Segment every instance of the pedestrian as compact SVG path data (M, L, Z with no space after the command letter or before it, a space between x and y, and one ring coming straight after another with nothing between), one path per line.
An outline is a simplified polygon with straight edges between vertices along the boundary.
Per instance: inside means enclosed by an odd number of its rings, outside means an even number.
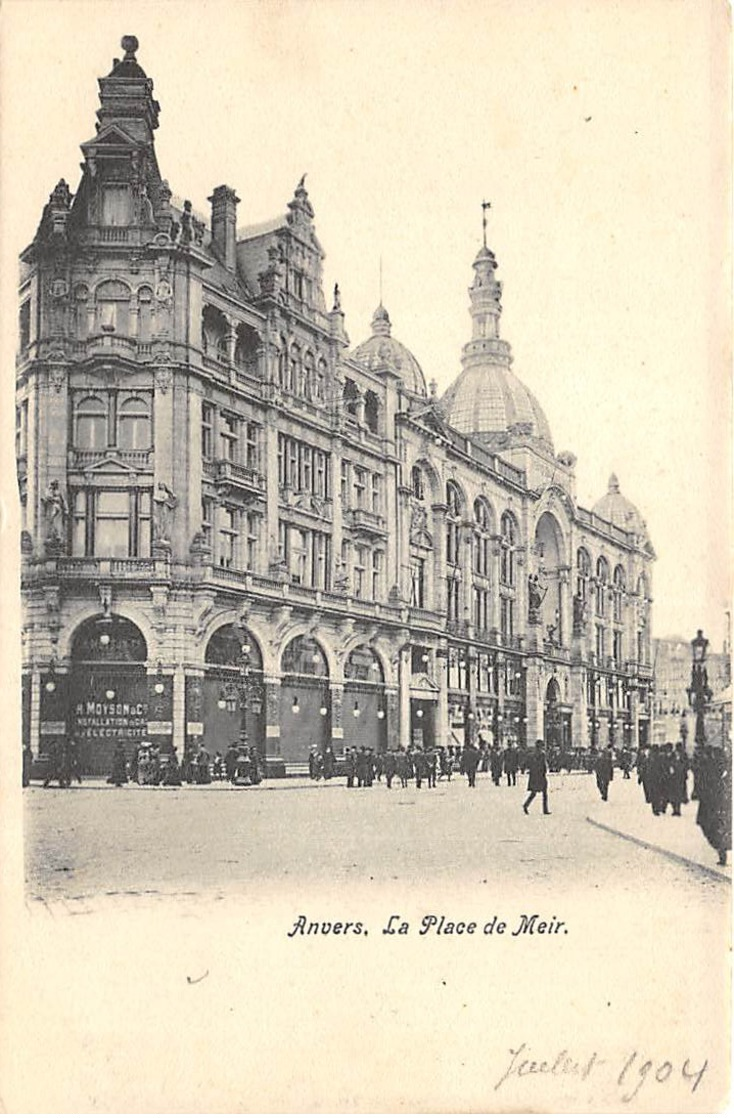
M78 742L76 738L72 737L68 743L68 762L69 776L70 780L75 779L80 786L82 784L80 751Z
M727 853L731 848L731 802L732 792L731 755L729 749L706 746L701 749L696 774L696 788L699 802L696 821L710 845L717 851L719 865L727 865Z
M335 775L336 767L336 759L331 745L327 745L323 751L323 776L325 780L329 780Z
M653 814L657 816L665 813L666 802L665 795L665 761L658 744L654 743L651 748L647 763L646 773L647 777L647 784L646 795L649 795L649 801Z
M368 788L372 786L377 767L373 750L369 747L366 752L365 775L365 784Z
M480 753L474 744L468 743L464 749L462 757L462 770L467 775L469 787L476 787L476 773L480 758Z
M233 782L235 776L238 753L238 744L234 741L228 748L224 758L225 774L228 781ZM185 774L183 779L186 779Z
M625 746L620 753L620 765L623 775L623 779L627 780L631 779L630 770L631 770L632 758L631 752L629 748Z
M59 742L54 740L51 744L48 750L46 775L42 786L46 789L53 780L59 780L59 787L63 786L61 779L61 747Z
M212 760L213 779L220 781L224 779L224 767L223 758L221 752L216 750Z
M365 747L361 746L357 754L356 766L357 787L363 787L367 786L367 770L369 764Z
M529 755L527 763L528 779L528 796L523 804L523 811L527 816L529 807L537 794L542 793L543 814L550 814L548 806L548 782L547 778L548 768L544 748L544 743L542 739L537 739L534 752Z
M504 750L503 767L506 778L507 786L515 786L518 766L518 749L511 741Z
M597 786L603 801L607 802L609 785L613 778L614 765L611 748L607 748L601 752L596 761L595 769Z
M182 785L181 772L177 757L176 750L171 750L168 755L166 764L161 779L161 785L166 786L173 786L177 787Z
M438 761L435 749L429 749L426 754L426 773L429 788L436 788L437 772Z
M309 751L308 760L308 767L310 779L314 780L318 779L318 749L316 745L313 745Z
M492 780L495 786L499 786L502 777L504 760L502 753L497 745L492 745L489 756L489 767Z
M688 802L687 781L689 765L685 748L680 741L670 756L670 771L668 797L673 809L673 816L681 817L681 805Z
M347 788L353 788L356 774L356 761L354 751L348 747L345 751L345 762L346 784Z
M396 773L396 760L395 753L389 750L384 757L384 772L388 789L391 789L393 779Z
M118 742L113 753L111 773L106 782L116 787L120 787L128 782L126 758L124 747L121 742Z
M422 751L415 747L411 755L411 761L417 789L421 789L423 779L425 775L425 759Z
M400 747L396 756L396 772L401 784L401 788L407 788L410 774L410 763L409 758L404 747Z

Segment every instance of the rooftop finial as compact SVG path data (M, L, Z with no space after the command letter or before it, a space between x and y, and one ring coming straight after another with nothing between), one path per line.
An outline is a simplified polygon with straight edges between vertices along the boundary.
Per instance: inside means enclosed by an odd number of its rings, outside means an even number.
M484 200L481 204L482 209L483 243L483 247L487 249L487 210L491 209L491 202Z
M121 44L122 48L125 52L125 60L135 60L135 53L139 46L138 38L133 35L124 35L121 40Z

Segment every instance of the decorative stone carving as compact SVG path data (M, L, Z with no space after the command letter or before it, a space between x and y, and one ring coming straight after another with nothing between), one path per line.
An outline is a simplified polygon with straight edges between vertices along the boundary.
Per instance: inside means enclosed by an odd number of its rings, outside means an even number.
M172 382L172 371L170 367L166 365L160 365L155 369L154 378L156 387L160 390L162 394L166 394Z
M49 482L45 495L42 500L46 524L46 551L49 556L57 556L63 554L65 550L66 528L68 513L68 504L58 481L54 479Z
M173 522L173 515L179 500L166 483L159 481L154 499L154 543L164 547L170 547L170 539Z

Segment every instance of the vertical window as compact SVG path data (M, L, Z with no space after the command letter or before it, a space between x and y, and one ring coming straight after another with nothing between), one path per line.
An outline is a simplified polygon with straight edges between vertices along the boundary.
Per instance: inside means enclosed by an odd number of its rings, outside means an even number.
M367 549L358 545L355 549L354 580L354 593L356 597L361 598L365 597L366 587L366 565Z
M130 188L124 184L108 184L103 187L102 194L102 224L108 226L120 226L129 225L132 218Z
M606 602L609 574L609 568L606 560L601 556L597 562L596 573L596 614L602 618L606 616Z
M213 519L214 509L213 500L207 497L203 497L201 503L201 529L204 540L211 551L212 548Z
M252 469L257 469L259 464L259 426L249 421L246 425L246 465Z
M259 538L260 517L254 513L248 512L246 517L247 533L247 544L246 569L253 572L257 567L257 557Z
M99 329L105 333L117 333L125 335L129 332L129 307L130 293L126 285L119 281L111 280L100 283L96 290L96 299Z
M356 508L361 509L365 508L366 480L366 471L360 468L355 467L354 472L354 503Z
M118 412L118 445L120 449L148 449L151 445L151 424L149 406L143 399L136 397L125 400L121 405Z
M591 573L591 561L587 551L583 548L579 548L577 552L577 593L581 601L586 602L588 595L588 585Z
M234 416L223 412L220 418L220 434L221 452L222 458L230 462L235 463L239 461L238 452L239 432L240 424L238 419Z
M31 303L29 298L20 306L19 317L19 342L21 354L29 349L31 334Z
M474 542L474 573L482 577L487 577L489 573L490 547L490 516L489 509L485 501L477 499L474 504L474 519L475 523Z
M314 398L319 401L324 401L326 394L326 365L323 359L319 359L316 371L316 377L314 393Z
M132 522L135 534L132 551L137 556L146 557L150 555L151 545L151 492L147 490L136 490L136 496L137 514Z
M313 449L309 446L303 445L301 448L301 468L300 475L299 490L304 491L309 493L313 492Z
M462 509L462 498L457 486L449 481L446 492L447 512L446 547L446 557L448 565L458 566L460 562L460 528Z
M77 408L76 418L75 446L80 449L101 450L107 448L107 408L105 403L100 397L92 396L81 400Z
M514 604L511 598L502 597L500 603L500 624L502 637L506 639L511 638L514 634Z
M503 585L510 586L515 586L515 565L514 550L517 540L516 528L514 518L507 512L502 515L501 523L500 560L500 579Z
M419 466L413 466L411 473L411 486L412 494L415 499L420 501L424 500L425 490L423 474Z
M342 458L340 472L340 495L342 504L345 508L349 507L350 483L350 463L346 460Z
M87 340L89 325L88 288L83 284L79 284L74 291L74 305L73 309L74 317L74 332L75 338L79 341Z
M153 294L151 288L147 287L142 287L138 293L138 341L141 343L149 343L151 339L152 327L152 300Z
M454 576L447 577L447 619L450 621L458 621L460 612L460 581L458 577Z
M16 410L16 453L19 458L26 457L28 450L28 400L23 400L20 405Z
M597 659L601 662L605 654L605 631L603 625L596 625L596 651Z
M130 553L130 491L99 490L96 495L95 538L95 554L99 556L112 557L127 557Z
M220 523L219 532L219 565L228 568L235 567L237 558L238 526L238 510L231 508L220 508L219 519Z
M616 667L621 667L623 655L622 652L622 635L621 631L615 631L613 637L613 655Z
M381 489L381 476L376 473L372 473L372 495L371 499L372 505L372 512L376 514L380 514L382 510Z
M373 551L372 556L372 577L371 596L373 601L379 601L382 596L382 553L378 551Z
M201 450L202 458L209 460L213 457L214 433L214 408L210 403L204 402L202 406L201 437Z
M87 507L88 493L84 490L79 490L74 493L72 505L72 554L76 556L84 556L92 553L92 549L87 540Z

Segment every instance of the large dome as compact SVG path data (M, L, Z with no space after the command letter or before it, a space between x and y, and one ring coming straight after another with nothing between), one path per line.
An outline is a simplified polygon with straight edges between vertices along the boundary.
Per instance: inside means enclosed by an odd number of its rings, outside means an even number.
M411 352L401 343L391 336L391 324L387 310L380 304L374 314L372 320L372 334L370 338L356 347L350 356L370 368L386 365L401 378L407 390L423 397L427 396L425 377L418 362Z
M608 492L593 506L592 512L600 518L634 535L647 539L647 525L636 506L621 493L618 479L615 473L609 477Z
M448 423L464 434L494 435L504 433L534 436L552 450L553 446L550 428L544 412L535 396L509 368L493 364L481 366L476 365L465 369L442 397L442 409Z

